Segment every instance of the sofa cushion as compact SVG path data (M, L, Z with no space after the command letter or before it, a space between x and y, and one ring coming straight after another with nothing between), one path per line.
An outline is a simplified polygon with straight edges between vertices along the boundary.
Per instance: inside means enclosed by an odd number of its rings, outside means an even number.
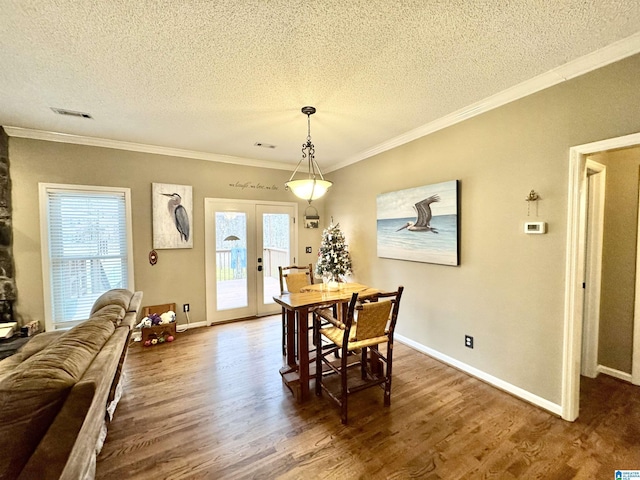
M29 340L17 353L22 362L36 353L37 353L68 332L64 330L56 330L51 332L44 332L36 335L29 339Z
M61 336L66 331L55 331L42 333L29 339L29 341L20 348L15 354L0 361L0 381L24 361L47 346L53 341Z
M0 453L0 479L17 477L57 414L71 389L82 376L103 346L115 331L114 324L99 318L89 320L75 327L58 338L46 347L25 360L0 380Z
M5 377L11 373L22 361L18 353L15 354L0 361L0 382Z
M91 319L101 319L104 321L111 321L116 327L120 325L126 313L125 308L119 305L115 304L109 304L111 305L106 305L92 313Z
M132 292L126 289L113 289L104 293L95 301L91 310L91 315L102 308L107 305L118 305L128 311L129 304L133 294Z

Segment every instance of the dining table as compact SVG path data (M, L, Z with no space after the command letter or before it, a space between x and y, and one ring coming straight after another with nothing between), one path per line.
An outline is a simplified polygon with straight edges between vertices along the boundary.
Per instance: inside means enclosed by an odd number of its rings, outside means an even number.
M338 283L337 287L330 288L327 283L321 284L311 284L304 288L298 293L284 293L273 297L274 301L284 309L286 314L286 350L285 357L286 363L280 370L283 382L291 391L298 402L303 402L309 398L310 387L309 383L315 372L315 363L310 354L309 337L309 312L320 307L329 308L335 305L342 306L350 301L353 293L357 292L360 298L374 297L380 290L358 283Z

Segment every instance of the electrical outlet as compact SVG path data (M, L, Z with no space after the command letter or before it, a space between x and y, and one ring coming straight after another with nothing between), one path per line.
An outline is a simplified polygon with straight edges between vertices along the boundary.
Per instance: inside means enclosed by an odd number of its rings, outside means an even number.
M473 345L474 341L473 337L468 335L465 335L465 346L472 349L475 347Z
M313 247L307 246L305 250L307 254L313 253L312 252L312 248Z
M189 312L190 306L189 304L183 304L183 312Z

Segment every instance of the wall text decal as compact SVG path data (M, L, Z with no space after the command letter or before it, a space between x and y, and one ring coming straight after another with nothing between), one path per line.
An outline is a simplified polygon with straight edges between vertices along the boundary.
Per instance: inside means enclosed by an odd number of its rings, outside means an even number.
M256 183L247 181L247 182L236 181L235 183L230 183L229 186L235 188L239 188L243 190L246 189L267 190L271 190L276 191L280 188L276 185L272 185L270 186L261 184L260 182Z

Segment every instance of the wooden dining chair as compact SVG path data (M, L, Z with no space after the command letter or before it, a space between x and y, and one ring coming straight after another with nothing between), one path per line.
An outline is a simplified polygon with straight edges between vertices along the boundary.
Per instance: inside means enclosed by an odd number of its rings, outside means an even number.
M315 387L316 395L321 396L323 391L340 406L342 423L347 424L348 395L378 385L384 389L384 405L389 406L391 401L392 365L394 334L403 289L401 285L396 292L381 293L367 301L359 304L357 292L353 294L348 306L346 317L344 322L332 315L330 310L319 310L314 313L314 331L316 344L320 344L323 337L329 340L331 346L318 349L316 357L316 380ZM340 379L340 388L330 389L326 380L332 375L338 375ZM354 378L348 378L348 369L360 366L361 375L358 381L354 383ZM386 354L383 355L377 346L387 343ZM329 358L330 354L341 352L340 359Z
M278 266L279 274L280 290L281 294L290 293L298 293L304 287L314 283L313 268L311 263L306 266L298 266L294 265L288 266ZM282 308L282 351L284 356L286 353L286 341L287 337L286 324L286 313L284 308Z

